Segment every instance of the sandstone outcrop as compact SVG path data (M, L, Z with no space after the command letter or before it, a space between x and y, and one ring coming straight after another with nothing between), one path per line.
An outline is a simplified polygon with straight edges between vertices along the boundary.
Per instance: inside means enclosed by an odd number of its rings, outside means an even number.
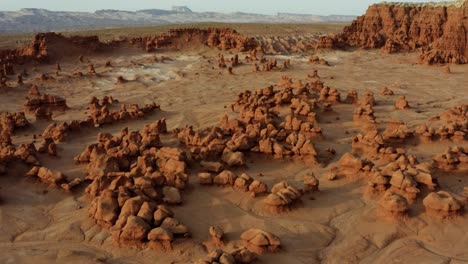
M434 160L436 167L444 171L468 171L468 147L459 147L455 146L453 147L448 147L445 152L446 153L435 155Z
M268 252L274 252L278 250L281 245L280 239L276 236L268 232L258 229L250 229L241 234L241 239L243 240L244 244L249 250L258 254L262 254Z
M256 48L258 44L255 40L246 36L240 34L233 29L225 28L220 29L216 28L203 29L191 28L182 28L178 29L171 29L166 33L156 36L142 38L132 39L131 42L136 43L140 43L149 52L163 48L183 48L195 45L205 45L209 47L217 48L224 51L229 50L236 50L240 52L249 51Z
M407 200L402 196L398 194L394 193L390 191L387 191L380 200L379 203L383 212L384 215L387 216L400 218L406 216L408 211L409 207Z
M46 94L41 94L36 86L32 86L28 96L24 104L24 108L26 112L34 113L38 109L44 108L50 111L54 111L56 110L60 111L64 111L68 109L68 107L66 103L66 99L57 96Z
M358 17L351 25L344 28L342 33L321 37L316 48L324 48L343 49L349 47L357 47L373 49L380 48L387 53L392 53L400 51L413 51L421 48L420 61L427 64L442 63L454 63L461 64L468 63L468 43L466 37L468 30L468 20L466 16L468 5L466 0L438 3L383 3L370 6L365 15Z
M5 112L0 115L0 131L12 135L16 129L26 128L30 124L26 118L25 113L23 112Z
M424 198L423 203L427 213L434 216L442 218L451 218L455 216L459 215L463 212L464 208L464 203L456 198L453 194L445 191L441 191L437 192L432 192Z
M52 32L40 33L36 34L31 44L16 49L0 50L0 61L6 63L22 64L33 61L44 62L56 61L61 59L63 57L72 54L85 53L87 54L98 51L105 51L115 46L118 42L101 43L97 36L76 36L68 37ZM64 52L63 47L67 47L66 52Z
M283 181L276 184L272 187L271 192L263 201L267 210L274 213L280 213L285 212L291 210L293 205L299 201L302 195L301 191L298 190L286 182Z

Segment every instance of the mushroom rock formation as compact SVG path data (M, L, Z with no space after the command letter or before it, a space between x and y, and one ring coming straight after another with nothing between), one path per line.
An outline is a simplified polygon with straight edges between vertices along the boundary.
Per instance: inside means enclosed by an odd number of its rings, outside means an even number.
M312 192L319 191L319 180L315 177L313 173L308 173L310 174L304 175L304 192Z
M326 102L333 103L335 104L340 102L340 93L335 89L334 88L332 89L328 87L324 87L320 92L319 102Z
M57 156L57 152L56 145L54 141L51 137L47 137L45 138L44 138L38 150L39 153L47 153L51 156Z
M437 192L432 192L424 198L423 203L427 213L434 216L442 218L451 218L458 215L461 215L464 209L464 203L456 198L453 194L445 191L439 191Z
M371 105L367 105L362 107L360 106L355 109L353 113L353 121L362 124L364 132L365 131L372 131L377 130L377 126L375 118L373 109Z
M376 105L376 101L372 92L367 92L363 98L359 101L359 105L362 106L371 105L369 106L374 106Z
M424 143L432 142L434 140L436 132L434 128L430 128L428 127L424 124L421 125L420 125L415 129L415 133L418 135L420 140Z
M400 218L406 216L408 211L409 207L407 200L402 196L398 194L394 193L390 191L386 191L382 198L380 199L379 204L381 208L384 215L387 216Z
M358 98L358 94L356 90L354 89L350 90L349 89L347 96L345 100L346 103L351 104L358 104L359 100Z
M447 122L451 122L460 123L467 120L468 118L468 104L459 104L461 105L456 105L456 106L441 114L439 118Z
M365 134L364 136L360 134L353 138L352 145L352 151L355 152L364 154L368 156L375 157L379 152L380 148L384 146L384 141L382 135L376 130L372 130Z
M7 112L5 112L0 115L0 131L4 131L4 132L9 134L13 134L16 129L19 129L27 127L30 125L29 121L27 120L24 112L15 112L11 113Z
M248 186L249 191L253 197L263 194L267 193L268 191L268 186L264 183L260 181L256 180L255 180Z
M387 189L388 188L393 192L397 193L405 197L409 201L413 201L420 192L419 188L419 184L425 185L430 190L434 190L437 185L437 179L432 174L432 170L433 166L429 163L417 163L414 157L403 154L399 154L395 160L379 167L374 167L369 183L369 189L371 193L378 193Z
M382 91L381 90L381 95L388 96L394 95L394 92L387 87L384 87Z
M406 126L403 122L399 121L388 121L386 129L382 132L382 136L385 141L389 141L389 140L401 143L406 139L409 138L413 136L414 132Z
M405 96L400 96L396 102L395 105L395 109L400 110L402 110L410 108L408 101L407 101Z
M172 242L174 238L174 237L173 233L164 228L160 227L156 227L149 232L147 237L150 242L149 243L149 247L153 249L156 249L161 248L165 251L168 251L172 249Z
M32 86L26 101L24 104L24 108L26 112L34 113L37 109L43 107L47 108L51 110L55 110L64 111L68 109L68 107L66 103L66 99L57 96L45 94L40 94L39 90L38 90L37 86Z
M455 146L453 147L448 147L444 154L439 154L434 157L435 166L440 169L446 171L468 171L468 147L461 147Z
M295 203L299 201L302 195L300 191L295 188L291 186L286 182L282 181L274 185L271 190L272 193L267 196L263 201L266 207L266 209L274 213L281 213L290 210Z
M223 241L224 231L218 226L211 226L209 229L209 233L213 242L215 245L216 246L221 246L223 245Z
M189 237L190 235L188 228L188 227L183 224L182 224L176 219L171 217L167 217L162 221L161 226L162 227L173 233L174 235L179 236Z
M348 152L342 156L338 162L339 164L339 174L342 174L346 176L353 177L359 177L361 174L370 172L373 166L373 163L367 160L362 160L356 157L352 154Z
M222 186L234 185L235 182L237 178L237 175L231 171L227 170L224 170L213 178L213 183L217 185Z
M317 48L334 48L343 49L347 47L380 48L385 52L390 53L401 51L412 51L421 48L420 62L429 64L440 63L452 63L463 64L468 62L468 44L466 38L468 30L468 20L465 14L468 7L467 0L460 0L443 3L383 3L370 6L365 15L359 17L349 26L345 27L342 33L335 35L331 35L320 38L317 44Z
M276 236L268 232L258 229L252 229L254 228L248 230L241 234L241 238L243 242L247 249L253 252L258 254L262 254L268 252L274 252L278 250L281 245L280 239Z

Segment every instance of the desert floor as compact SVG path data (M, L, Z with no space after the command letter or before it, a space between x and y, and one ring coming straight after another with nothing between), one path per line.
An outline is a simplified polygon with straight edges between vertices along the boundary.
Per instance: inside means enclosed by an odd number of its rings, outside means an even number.
M183 192L183 205L172 206L179 220L191 229L193 240L175 242L173 252L166 253L113 246L108 232L95 225L88 215L89 200L81 187L68 194L60 189L52 189L36 181L23 176L27 169L20 166L0 178L0 263L192 263L210 251L201 244L209 239L208 228L216 224L224 229L228 241L223 248L229 250L238 246L240 233L252 227L266 230L280 237L283 245L281 252L263 255L258 259L260 263L468 263L468 220L466 216L448 220L441 220L425 215L421 200L429 190L425 190L413 204L409 217L404 220L390 220L379 216L377 200L363 196L367 181L359 178L342 178L332 181L326 180L325 173L343 154L351 150L351 139L361 130L353 122L354 105L335 105L332 112L318 113L318 120L326 138L315 143L320 164L314 165L297 159L279 160L262 155L248 155L248 167L234 171L245 172L271 186L281 180L300 185L304 173L312 170L320 181L320 192L305 195L299 205L290 212L278 215L263 211L261 200L229 188L206 187L198 185L195 174L191 176L189 189ZM250 63L234 68L233 76L215 66L217 51L201 48L181 51L165 51L159 54L173 59L162 63L152 62L152 55L133 49L121 49L108 54L84 56L95 65L98 76L86 75L80 78L72 75L76 71L86 72L87 63L79 64L76 55L60 61L62 69L60 76L54 76L55 65L25 65L30 73L23 85L0 91L0 111L21 111L31 83L37 84L41 92L65 97L71 109L53 116L56 122L85 118L90 97L111 95L122 103L145 104L155 100L163 109L141 120L117 123L73 134L67 141L58 145L59 158L40 157L41 163L50 169L62 171L69 179L85 177L86 165L75 165L73 158L84 150L85 146L95 142L98 132L118 133L123 128L138 129L158 119L166 118L169 130L190 125L197 129L216 125L225 113L234 116L229 107L243 90L256 90L277 83L283 75L306 82L315 68L326 85L339 90L344 98L349 89L356 89L361 97L367 91L373 91L378 104L374 108L379 128L384 128L387 120L402 120L412 128L461 103L468 103L468 65L451 65L452 74L445 74L443 67L414 64L417 54L384 55L377 51L332 51L321 54L332 66L314 65L308 63L308 56L299 55L266 57L291 60L291 68L286 70L254 73ZM428 161L453 143L431 143L406 145L407 152L416 155L419 161ZM468 183L467 174L437 172L441 189L460 194ZM30 142L33 134L40 134L49 123L44 121L36 122L33 116L27 118L34 124L28 129L18 131L13 139L15 144ZM395 99L404 94L413 108L400 111L394 109ZM170 135L162 137L163 145L178 146L177 139ZM46 81L36 80L41 72L48 72L55 79ZM395 96L380 96L383 86L395 91ZM119 75L130 81L123 84L114 84ZM327 156L326 148L334 148L338 153L334 156ZM113 68L104 67L106 60L112 60Z

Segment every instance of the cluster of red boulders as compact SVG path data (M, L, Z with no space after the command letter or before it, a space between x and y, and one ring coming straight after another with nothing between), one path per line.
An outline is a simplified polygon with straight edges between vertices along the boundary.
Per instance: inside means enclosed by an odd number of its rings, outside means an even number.
M37 86L36 85L32 85L27 98L24 104L24 108L26 113L34 113L36 119L43 120L52 120L52 112L57 110L58 111L64 111L68 109L68 107L66 103L66 99L57 96L46 94L41 94Z
M341 100L338 91L323 86L322 82L315 82L303 84L284 77L275 87L271 86L254 92L248 91L240 93L237 100L231 107L232 111L239 113L239 119L229 119L226 114L222 117L220 126L210 128L196 132L189 126L175 131L181 143L189 147L191 155L195 160L214 161L221 161L230 166L241 166L245 164L244 157L246 152L254 152L272 155L280 158L290 156L306 158L311 161L315 161L317 154L312 141L323 137L322 131L318 125L315 112L321 104L330 107L329 103L337 103ZM289 105L291 114L284 114L279 112L280 107Z
M23 112L15 112L11 113L9 112L5 112L0 115L0 130L2 135L5 134L11 135L14 133L15 129L18 129L26 127L30 124L26 118L25 113Z
M174 214L165 204L179 204L183 201L179 190L185 188L188 182L187 159L185 153L175 148L161 147L160 134L167 132L165 120L160 120L144 127L141 131L130 131L124 128L118 137L110 134L99 134L98 143L90 145L75 159L77 163L88 163L86 179L93 181L86 189L86 193L94 199L89 212L91 217L101 226L111 228L115 242L121 244L141 245L146 244L150 247L155 247L167 250L171 248L171 243L175 237L185 237L190 235L187 227L174 218Z
M439 154L434 157L434 160L436 167L444 171L460 171L464 172L468 171L468 147L459 147L455 146L453 147L448 147L443 154Z
M242 263L246 264L255 262L257 259L257 254L262 254L266 252L275 252L280 248L281 242L278 237L268 232L258 229L249 229L241 234L241 238L243 246L229 253L219 249L214 250L206 256L198 260L195 264L207 264L222 263L231 264ZM217 245L221 245L219 243L224 234L223 230L216 226L212 226L209 230L212 238Z
M107 124L111 124L116 122L130 119L134 119L143 118L147 114L160 109L160 106L153 102L142 107L137 104L132 104L128 106L122 104L119 110L110 110L109 107L118 101L113 99L112 97L105 97L99 102L98 98L93 97L90 102L88 109L90 110L90 114L87 120L91 121L96 126Z
M81 183L81 179L75 179L69 182L67 179L61 172L52 171L48 168L42 167L37 155L41 152L41 148L37 149L34 144L21 144L17 147L12 144L9 134L3 134L0 138L0 174L6 174L8 170L9 165L15 162L20 162L28 166L33 166L26 174L26 176L34 177L47 184L50 186L60 187L68 191Z
M421 140L422 141L427 143L436 140L445 141L450 140L454 142L461 143L468 139L468 104L462 104L455 107L430 120L431 121L442 121L446 123L442 125L436 130L436 129L425 124L418 126L415 131L418 135Z
M141 107L137 104L132 104L128 107L122 103L120 110L109 110L109 106L119 101L105 95L100 102L97 98L93 97L89 105L90 114L85 120L75 120L68 122L63 122L59 124L55 123L51 123L44 131L41 135L44 138L51 138L56 142L61 142L65 141L69 133L79 131L84 128L98 127L105 124L112 124L116 122L132 119L144 118L146 114L150 113L161 108L154 102Z

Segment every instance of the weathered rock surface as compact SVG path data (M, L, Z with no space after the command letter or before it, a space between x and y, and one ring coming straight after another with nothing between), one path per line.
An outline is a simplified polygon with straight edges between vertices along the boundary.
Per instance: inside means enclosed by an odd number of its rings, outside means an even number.
M321 38L317 44L317 48L335 48L342 49L348 47L359 47L369 49L381 48L385 53L392 53L400 51L413 51L421 48L420 61L427 64L440 63L452 63L463 64L468 63L468 42L466 37L468 33L468 19L466 15L468 4L467 0L452 1L454 2L420 4L394 3L383 3L370 6L365 15L359 17L349 26L345 27L342 33Z

